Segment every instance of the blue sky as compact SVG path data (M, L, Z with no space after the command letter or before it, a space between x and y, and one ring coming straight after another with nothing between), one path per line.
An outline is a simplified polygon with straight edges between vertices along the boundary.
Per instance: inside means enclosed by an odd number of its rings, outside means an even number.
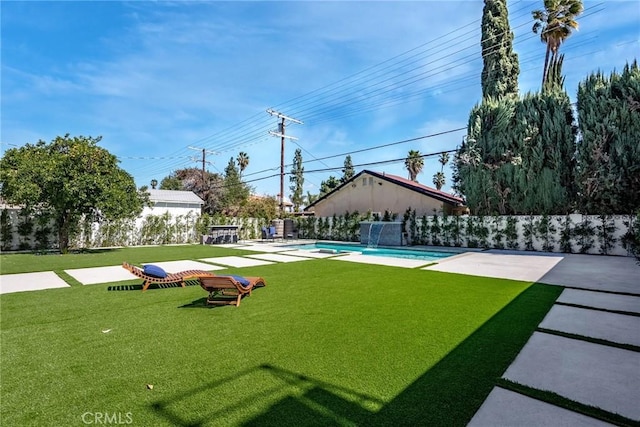
M2 45L0 150L66 134L104 137L100 144L118 157L139 186L164 178L176 169L201 166L201 152L188 147L207 149L208 170L218 173L243 150L251 160L244 176L259 194L277 195L280 183L280 140L267 132L276 129L278 120L265 112L270 107L305 123L287 125L287 134L299 138L285 143L285 164L291 164L296 149L301 147L305 170L305 190L317 194L320 183L330 175L341 176L341 168L349 151L357 171L366 169L406 176L403 162L357 166L407 157L408 150L418 150L424 154L457 148L465 131L457 131L404 143L396 142L466 127L469 110L480 100L480 24L483 1L362 2L358 1L230 2L63 1L29 2L4 1L0 4ZM578 83L591 72L620 70L640 53L640 1L587 2L576 33L562 46L567 91L574 101ZM532 31L531 11L542 7L542 1L508 1L511 29L515 33L514 48L519 56L521 93L539 89L545 47ZM417 180L430 186L440 165L435 157L425 159L425 168ZM445 191L451 187L451 170L447 166ZM285 176L285 195L289 196L289 179Z

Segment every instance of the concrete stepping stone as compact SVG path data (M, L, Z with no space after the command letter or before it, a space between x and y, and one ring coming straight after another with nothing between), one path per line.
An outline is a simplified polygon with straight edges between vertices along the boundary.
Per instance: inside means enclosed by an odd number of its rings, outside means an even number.
M137 277L119 265L117 266L98 267L63 270L68 274L79 282L84 285L89 285L131 280Z
M463 274L487 277L500 278L533 282L537 281L551 270L564 258L560 255L551 256L546 254L541 255L525 254L483 252L470 254L463 257L457 257L443 260L435 265L427 267L425 269L443 272Z
M273 262L266 261L237 256L226 256L222 257L205 258L200 260L210 263L234 267L246 267L259 266L273 264Z
M550 427L565 426L602 427L613 425L539 400L502 388L496 387L491 392L481 407L466 426L471 427L527 426Z
M640 282L638 278L639 268L636 264L636 260L632 257L576 254L564 254L564 259L554 268L542 277L538 282L577 288L634 294L640 296Z
M423 266L434 261L401 258L397 258L373 255L364 255L357 253L349 253L351 254L329 258L335 260L360 263L369 264L388 266L407 268L415 268Z
M285 246L280 246L268 244L257 244L253 245L245 246L234 248L240 250L269 253L276 252L280 252L294 250L294 248Z
M340 253L322 252L317 249L310 250L304 249L297 249L299 250L290 251L286 252L286 255L299 256L311 258L326 258L338 256L343 255Z
M503 378L537 389L550 391L575 401L621 415L636 421L640 421L640 406L637 399L640 394L640 353L633 351L577 340L539 332L535 332L505 373Z
M67 283L52 271L48 271L46 272L38 272L0 275L0 294L14 293L17 292L32 291L48 289L70 287Z
M539 328L574 334L586 337L601 339L621 344L630 344L640 347L640 317L636 316L612 313L596 310L560 305L554 305L540 324ZM640 370L640 364L637 369Z
M571 304L616 311L620 311L636 313L640 314L640 297L634 296L606 293L595 291L572 289L565 289L556 302Z
M300 261L309 260L309 258L305 258L298 256L292 256L283 254L269 253L263 254L248 255L248 257L258 259L269 261L279 262L283 262L283 263Z

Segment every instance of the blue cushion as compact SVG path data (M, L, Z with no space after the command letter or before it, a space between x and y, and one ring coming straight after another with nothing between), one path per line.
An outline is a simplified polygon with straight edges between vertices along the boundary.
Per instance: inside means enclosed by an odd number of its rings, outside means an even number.
M243 287L247 287L250 286L250 281L245 278L241 276L233 275L232 275L228 277L230 277L234 279L236 281L240 283Z
M149 264L144 266L144 270L143 270L145 274L153 277L162 278L167 278L167 274L161 267L154 265Z

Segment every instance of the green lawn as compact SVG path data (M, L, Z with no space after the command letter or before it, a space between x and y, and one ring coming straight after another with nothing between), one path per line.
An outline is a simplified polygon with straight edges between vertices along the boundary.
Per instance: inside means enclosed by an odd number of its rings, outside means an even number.
M324 260L227 270L234 273L263 276L268 284L243 300L240 307L204 307L205 292L197 285L180 288L153 289L143 293L120 283L1 295L1 424L9 426L40 425L84 425L82 421L104 413L138 425L278 425L464 425L470 419L556 299L563 288L520 282ZM243 252L203 246L128 249L70 256L1 255L2 272L36 271L118 264L126 260L134 263L238 254Z

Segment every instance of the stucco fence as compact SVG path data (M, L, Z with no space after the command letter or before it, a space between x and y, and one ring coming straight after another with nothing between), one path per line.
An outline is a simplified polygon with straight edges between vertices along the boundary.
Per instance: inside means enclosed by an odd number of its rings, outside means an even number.
M408 213L404 218L389 222L365 220L359 224L358 234L343 238L345 225L349 228L349 222L333 217L315 219L315 228L305 225L302 237L322 239L358 241L370 245L412 245L482 248L494 248L512 250L618 255L625 256L632 256L624 237L633 230L633 224L639 219L635 215L612 215L600 216L575 214L563 216L530 215L526 216L427 216L417 217Z
M633 226L636 216L622 215L614 215L600 216L574 214L563 216L462 216L409 218L405 225L405 238L408 244L420 245L453 246L480 248L493 248L515 250L578 253L628 256L632 255L626 241L629 231L633 232Z
M176 215L165 213L161 215L149 215L132 220L94 222L86 221L80 224L76 233L71 237L70 247L76 249L98 248L105 247L200 243L209 225L239 225L239 238L245 240L259 238L261 227L270 223L264 219L248 218L234 218L219 216L202 216L194 214ZM47 217L34 215L24 216L18 208L6 208L1 210L0 223L0 248L4 251L29 250L49 250L58 248L54 223Z
M407 212L402 219L395 218L396 227L384 226L384 222L374 222L383 225L382 233L373 239L366 235L372 228L371 217L348 214L323 218L311 217L294 219L297 236L301 238L360 242L381 245L416 245L485 248L630 256L625 238L638 220L638 216L622 215L599 216L574 214L565 216L430 216L417 217ZM73 248L89 248L190 243L200 243L209 225L239 225L239 240L260 239L262 226L270 224L267 219L188 215L172 217L169 213L126 221L84 223L71 242ZM17 209L3 209L0 224L0 242L2 250L37 250L56 249L57 238L53 232L54 226L40 218L24 218Z

